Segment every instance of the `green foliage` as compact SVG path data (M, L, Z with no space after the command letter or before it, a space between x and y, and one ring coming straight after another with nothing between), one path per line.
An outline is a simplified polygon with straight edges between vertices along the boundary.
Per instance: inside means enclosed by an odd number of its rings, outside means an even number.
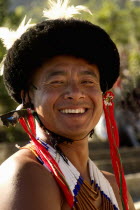
M92 7L93 17L90 17L90 21L100 26L106 30L117 45L119 49L121 60L121 66L122 86L124 81L125 87L124 92L129 89L130 91L134 88L137 87L140 80L140 73L139 69L140 65L140 55L139 51L140 41L140 23L139 19L140 13L140 7L139 7L133 2L127 1L114 1L108 0L104 1L99 6L99 1L97 7L96 0L94 0L94 4L95 5L91 6L91 1L86 5ZM127 76L125 75L123 71L127 71Z
M6 15L7 17L8 11L7 13L7 9L9 5L9 0L0 0L0 24L1 26L4 21Z

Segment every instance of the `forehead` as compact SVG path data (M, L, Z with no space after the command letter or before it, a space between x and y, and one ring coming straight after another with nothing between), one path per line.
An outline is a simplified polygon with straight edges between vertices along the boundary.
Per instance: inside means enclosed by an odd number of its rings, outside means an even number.
M52 58L45 63L38 69L37 70L33 77L34 80L39 80L39 79L43 80L48 77L50 76L65 75L72 74L84 75L91 75L98 78L96 79L99 79L99 70L96 64L89 64L85 59L73 57L74 56L56 56Z

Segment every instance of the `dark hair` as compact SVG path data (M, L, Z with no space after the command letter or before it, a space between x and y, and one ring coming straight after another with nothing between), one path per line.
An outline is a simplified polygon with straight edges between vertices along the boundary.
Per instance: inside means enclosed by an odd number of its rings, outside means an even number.
M107 33L101 28L89 22L75 19L63 20L65 19L59 19L55 20L47 20L40 23L31 28L21 36L21 38L17 40L9 51L8 51L4 65L4 82L7 89L11 97L19 103L21 103L21 99L20 94L21 90L28 90L31 81L32 75L36 70L39 67L46 61L52 57L58 55L70 55L86 59L90 64L95 64L99 67L101 82L100 80L102 92L104 92L112 87L117 78L119 74L120 63L118 50L117 50L116 46Z

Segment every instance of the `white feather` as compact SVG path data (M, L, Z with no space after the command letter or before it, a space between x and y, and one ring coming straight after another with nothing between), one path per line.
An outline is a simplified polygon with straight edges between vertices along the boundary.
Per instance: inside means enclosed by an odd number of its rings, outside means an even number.
M2 76L4 71L4 63L6 56L6 54L0 64L0 76Z
M26 30L30 27L34 25L35 24L30 24L31 20L30 18L29 20L25 25L26 16L25 16L21 23L16 31L10 29L6 27L0 27L0 38L2 41L7 50L9 50L12 46L15 41L20 38L23 33L27 31Z
M56 2L52 0L49 0L49 9L44 9L43 14L43 16L47 18L48 19L54 19L63 18L67 19L71 18L76 14L80 14L80 11L84 11L89 13L92 14L89 9L85 6L80 5L76 6L69 6L69 4L70 0L57 0Z
M10 29L6 27L0 27L0 38L2 41L7 50L9 50L17 39L19 39L24 32L26 32L26 30L30 27L31 27L36 24L30 24L31 20L30 18L26 24L25 25L26 17L27 16L25 16L21 23L16 31ZM3 75L4 67L4 61L6 57L6 55L5 55L1 63L0 64L0 76Z

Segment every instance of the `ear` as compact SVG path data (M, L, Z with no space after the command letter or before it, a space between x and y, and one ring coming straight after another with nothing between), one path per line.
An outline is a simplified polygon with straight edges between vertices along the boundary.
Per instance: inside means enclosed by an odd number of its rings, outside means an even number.
M33 104L32 99L33 98L29 96L31 95L33 95L29 92L24 91L26 90L21 90L21 97L23 106L27 106L28 105L32 106ZM30 95L28 94L30 93Z
M27 95L25 91L26 90L21 90L21 94L22 104L25 104L29 102L28 99Z

